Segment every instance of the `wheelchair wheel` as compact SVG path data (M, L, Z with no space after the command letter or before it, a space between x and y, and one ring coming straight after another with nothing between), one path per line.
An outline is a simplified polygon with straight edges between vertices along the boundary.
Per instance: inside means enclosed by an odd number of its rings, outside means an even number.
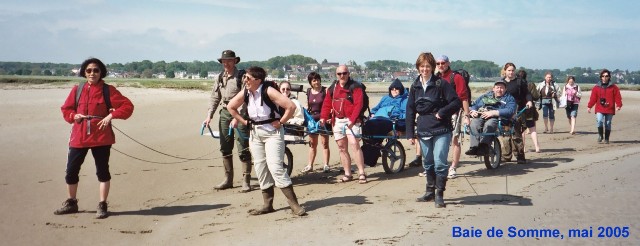
M291 176L291 174L293 170L293 157L292 153L289 148L285 146L285 153L283 165L286 170L288 175Z
M386 174L390 174L397 173L403 171L406 160L405 150L402 144L398 140L395 139L387 141L393 141L390 145L388 142L382 150L381 148L382 154L382 164Z
M494 137L493 143L490 147L489 154L483 156L484 162L487 169L494 169L499 167L501 163L500 164L501 158L501 146L498 137Z

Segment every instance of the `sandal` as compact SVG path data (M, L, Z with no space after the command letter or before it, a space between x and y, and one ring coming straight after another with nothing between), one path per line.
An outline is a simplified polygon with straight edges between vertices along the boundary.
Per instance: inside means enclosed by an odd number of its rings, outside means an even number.
M313 172L313 169L311 165L306 165L304 169L299 172L304 175L305 174L309 174L307 173Z
M344 175L341 179L338 180L339 183L344 183L349 182L353 180L353 176L352 175L346 176L348 175Z
M359 184L366 184L367 182L367 178L365 174L363 173L364 174L359 174L359 176L358 180Z

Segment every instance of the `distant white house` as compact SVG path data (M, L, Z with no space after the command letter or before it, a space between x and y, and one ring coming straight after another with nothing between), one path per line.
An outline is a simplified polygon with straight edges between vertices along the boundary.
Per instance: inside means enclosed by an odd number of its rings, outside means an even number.
M174 74L175 74L175 78L180 79L186 79L187 77L187 72L185 71L175 71Z

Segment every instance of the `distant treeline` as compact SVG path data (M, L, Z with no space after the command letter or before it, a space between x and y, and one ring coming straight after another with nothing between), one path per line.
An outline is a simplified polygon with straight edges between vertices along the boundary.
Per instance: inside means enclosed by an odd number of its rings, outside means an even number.
M174 78L177 71L184 71L190 74L197 74L204 78L210 72L219 72L223 70L222 66L217 60L184 62L174 61L168 63L164 61L152 62L147 59L139 62L117 63L106 64L111 72L125 73L134 78L152 78L159 74L163 75L169 78ZM238 64L238 68L246 68L252 66L259 66L265 68L273 77L282 78L284 74L291 73L303 74L313 71L324 73L334 73L335 69L323 69L323 65L329 64L326 59L319 63L315 59L299 55L273 57L266 61L242 61ZM81 64L53 63L7 62L0 62L0 75L75 76L73 69L78 69ZM574 75L578 83L596 83L599 79L597 74L602 68L586 68L576 67L564 70L554 69L532 69L521 67L518 69L525 69L528 74L528 81L533 82L542 81L546 72L550 71L555 77L557 82L563 82L568 75ZM411 63L392 60L365 61L364 66L359 65L352 61L347 63L354 68L354 77L361 77L370 78L371 74L381 74L405 71L415 71L415 65ZM489 81L499 78L502 66L490 61L480 60L462 61L458 60L451 63L453 70L462 68L468 71L476 81ZM613 69L613 80L620 84L640 84L640 71L633 71Z

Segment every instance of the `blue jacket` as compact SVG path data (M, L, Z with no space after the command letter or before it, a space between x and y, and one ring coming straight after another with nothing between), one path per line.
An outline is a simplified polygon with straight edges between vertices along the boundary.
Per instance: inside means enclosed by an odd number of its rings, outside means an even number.
M475 104L469 108L473 111L478 111L479 108L485 107L490 110L498 110L499 114L499 117L509 119L515 114L517 106L515 98L508 93L506 93L500 98L500 104L496 106L486 106L484 102L482 98L489 97L494 98L494 91L490 91L476 99Z
M427 137L441 135L452 131L451 115L458 112L461 107L461 103L452 85L436 75L432 75L431 79L427 83L426 91L422 86L418 76L410 88L409 96L407 101L406 116L406 137L409 138L421 137ZM436 106L431 109L427 110L428 107L424 107L426 101L432 101L435 100L441 103L434 103ZM435 117L436 113L442 118L440 120ZM411 130L417 125L415 132ZM426 110L431 112L424 112Z
M373 114L377 117L381 117L402 119L406 119L406 108L408 95L408 91L398 79L396 79L389 85L389 95L385 95L377 105L371 109L371 114ZM400 89L400 93L398 96L394 97L391 96L391 88L396 88Z

